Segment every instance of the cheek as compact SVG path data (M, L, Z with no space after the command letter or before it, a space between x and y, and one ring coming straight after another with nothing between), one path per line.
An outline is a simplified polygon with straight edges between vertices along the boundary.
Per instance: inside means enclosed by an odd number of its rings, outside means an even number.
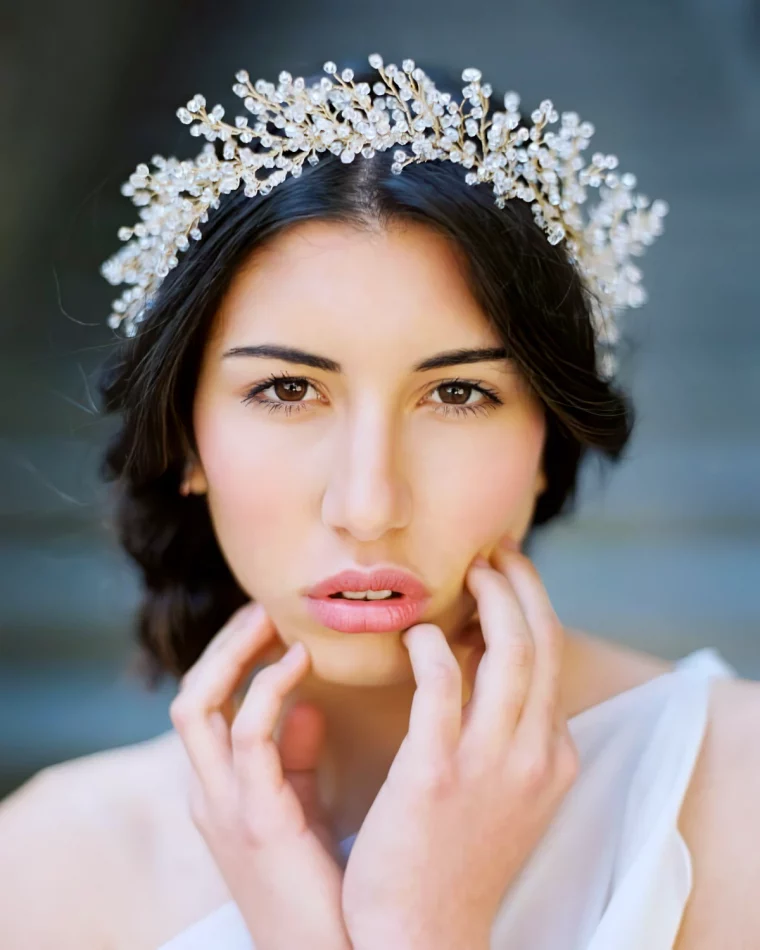
M535 503L537 473L540 469L545 433L543 414L526 413L509 419L498 433L482 431L467 447L467 451L447 452L437 459L428 456L427 461L431 468L424 477L427 484L435 486L428 504L446 513L446 531L455 538L457 548L475 550L511 527L521 533Z
M196 435L208 487L207 496L213 524L221 547L233 569L238 573L249 574L258 551L273 555L275 545L289 546L299 534L296 508L303 494L304 472L297 458L289 461L277 426L255 425L246 414L262 410L235 407L215 412L200 413L196 417Z

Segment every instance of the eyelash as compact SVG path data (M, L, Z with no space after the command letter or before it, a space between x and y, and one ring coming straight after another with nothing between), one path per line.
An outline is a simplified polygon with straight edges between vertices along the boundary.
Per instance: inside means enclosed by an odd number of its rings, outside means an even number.
M444 415L464 416L469 413L481 413L486 414L492 410L495 406L504 404L496 392L484 385L482 381L466 380L456 378L439 383L430 393L447 386L458 386L475 390L483 394L487 398L487 403L471 406L452 406L441 403L436 405L435 411L442 411ZM247 392L243 400L243 404L254 404L267 408L270 413L285 410L287 415L302 411L299 403L281 403L266 399L257 398L259 394L269 389L280 380L290 380L306 383L317 388L311 381L303 377L298 377L285 373L280 374L273 374Z

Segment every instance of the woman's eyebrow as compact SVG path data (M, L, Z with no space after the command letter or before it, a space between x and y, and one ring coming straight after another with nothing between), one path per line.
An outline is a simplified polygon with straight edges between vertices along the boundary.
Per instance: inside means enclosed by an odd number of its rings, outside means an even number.
M222 358L233 357L253 357L277 359L296 364L305 365L328 372L343 373L342 365L334 360L295 348L276 344L261 344L259 345L233 347L225 352ZM438 353L412 366L412 372L424 372L445 367L482 362L510 361L510 357L504 347L483 347L479 348L459 348Z

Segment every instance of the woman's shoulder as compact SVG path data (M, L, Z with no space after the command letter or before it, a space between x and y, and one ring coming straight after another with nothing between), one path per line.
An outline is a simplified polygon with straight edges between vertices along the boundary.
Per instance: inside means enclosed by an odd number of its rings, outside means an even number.
M678 827L692 857L693 888L685 910L675 950L711 950L718 946L760 946L760 853L760 682L731 677L717 677L710 683L705 730L695 766L680 812ZM568 631L566 656L572 685L564 702L572 714L672 670L674 665L665 659L574 630Z
M679 827L692 855L694 885L681 927L676 950L700 950L720 946L760 946L760 847L760 743L757 738L760 719L760 682L720 678L712 683L707 726L701 750L679 819Z
M572 717L621 693L638 686L673 669L674 664L666 659L576 628L567 627L564 641L563 654L563 673L560 698L562 707L567 717Z
M207 902L209 911L226 899L226 891L184 807L185 764L172 732L157 738L76 758L43 769L0 804L0 927L8 950L24 947L91 950L154 949L180 929L194 921Z
M114 854L124 843L123 829L125 812L129 811L129 794L117 777L126 754L116 750L87 756L43 768L0 803L0 927L8 950L24 947L105 947L106 924L111 907L110 868Z

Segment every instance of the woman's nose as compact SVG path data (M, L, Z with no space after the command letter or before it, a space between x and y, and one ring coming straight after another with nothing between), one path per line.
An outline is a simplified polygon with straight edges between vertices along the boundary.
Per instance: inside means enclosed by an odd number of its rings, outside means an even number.
M411 496L405 462L405 451L397 428L387 417L365 413L362 420L355 418L351 426L347 426L336 452L323 502L323 518L329 526L347 531L358 540L367 541L377 540L389 531L401 528L407 524L411 513Z

